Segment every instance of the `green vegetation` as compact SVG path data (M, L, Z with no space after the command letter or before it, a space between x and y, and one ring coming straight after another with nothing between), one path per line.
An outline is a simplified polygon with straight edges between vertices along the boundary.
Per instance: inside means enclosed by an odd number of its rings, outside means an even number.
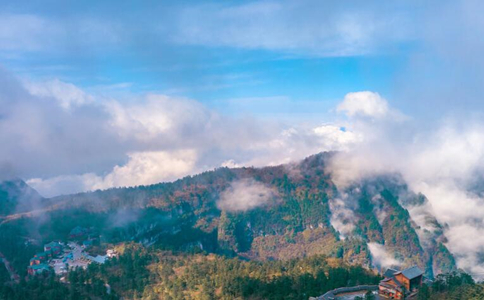
M0 259L0 284L2 284L6 282L10 281L10 276L7 270L4 265Z
M329 263L327 258L323 256L316 256L309 258L284 261L257 262L251 261L243 261L237 258L229 259L219 256L210 255L179 258L174 260L161 259L159 263L151 267L160 276L156 279L158 283L146 289L144 295L148 299L155 299L157 295L165 299L306 299L310 296L316 296L338 287L362 284L375 284L380 278L360 267L347 266L336 260L331 260L333 265Z
M456 299L463 300L479 300L484 299L484 285L475 283L471 276L465 273L460 273L454 272L449 274L441 274L436 277L435 281L428 285L424 285L420 291L418 298L418 300L452 300Z
M91 264L86 270L71 271L68 275L68 283L63 284L55 280L53 275L39 276L18 285L4 286L0 293L0 299L117 299L121 297L129 299L303 299L322 294L329 290L340 287L362 284L376 284L380 277L358 266L348 266L340 260L321 256L283 261L272 261L262 262L248 261L211 254L183 254L175 255L171 252L142 247L137 244L129 244L118 249L124 254L102 265ZM111 291L108 295L105 284L109 284Z

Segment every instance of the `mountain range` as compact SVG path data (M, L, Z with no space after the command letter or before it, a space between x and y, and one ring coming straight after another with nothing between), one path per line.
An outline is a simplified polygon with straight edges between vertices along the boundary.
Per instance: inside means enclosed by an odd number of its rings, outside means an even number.
M96 229L104 241L111 243L133 241L172 251L213 253L250 260L271 261L305 257L320 254L337 257L351 264L377 268L418 265L430 277L456 270L455 258L446 247L445 224L440 224L435 217L423 210L418 214L409 214L428 204L425 195L412 193L397 173L366 179L341 189L333 182L328 167L328 162L334 153L319 153L297 163L259 168L221 168L167 183L125 188L120 188L47 198L43 198L24 182L18 179L0 183L0 250L18 266L26 265L35 247L28 248L26 240L35 240L39 244L58 239L66 239L71 229L77 226Z

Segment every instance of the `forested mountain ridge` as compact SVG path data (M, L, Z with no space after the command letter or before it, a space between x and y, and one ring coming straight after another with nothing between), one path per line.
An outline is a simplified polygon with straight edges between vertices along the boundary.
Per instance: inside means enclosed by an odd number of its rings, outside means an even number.
M0 217L20 212L24 212L26 211L33 210L43 205L43 199L40 194L28 185L23 181L19 179L10 179L8 180L0 181Z
M74 226L95 227L106 242L138 241L161 249L187 252L200 251L257 260L284 260L322 254L341 258L351 264L369 266L380 258L371 253L369 245L379 245L401 265L417 264L430 276L455 269L454 258L445 246L445 239L441 225L431 215L427 220L437 229L430 231L413 222L406 207L414 207L426 202L425 196L412 194L397 176L389 176L363 181L340 192L332 181L326 165L332 154L322 153L307 158L298 163L264 168L222 168L178 180L172 183L162 183L149 186L122 188L63 196L42 200L44 209L41 214L4 221L0 228L0 239L12 245L11 232L43 241L55 239L64 239Z

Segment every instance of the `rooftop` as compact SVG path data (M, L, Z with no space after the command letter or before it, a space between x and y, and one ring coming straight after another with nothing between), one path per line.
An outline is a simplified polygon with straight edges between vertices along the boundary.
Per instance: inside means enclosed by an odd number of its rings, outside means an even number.
M51 251L43 251L45 252L40 252L35 254L35 257L46 256L50 255L51 253Z
M48 265L44 264L40 264L31 266L28 267L34 270L47 269L47 271L50 267Z
M58 242L53 241L49 243L44 245L44 247L56 247L61 246L59 242Z
M417 266L413 266L411 267L400 271L393 269L390 268L386 270L383 274L385 278L392 278L396 275L401 274L410 280L422 275L423 275L423 271L419 268Z
M77 226L71 230L70 232L71 236L73 234L85 234L87 231L88 230L84 228L79 226Z
M423 275L423 271L419 268L417 266L413 266L413 267L405 269L406 270L401 271L401 272L404 276L410 280L420 276Z
M384 275L385 278L389 278L393 277L395 273L399 272L398 270L392 269L390 268L386 270L383 275Z

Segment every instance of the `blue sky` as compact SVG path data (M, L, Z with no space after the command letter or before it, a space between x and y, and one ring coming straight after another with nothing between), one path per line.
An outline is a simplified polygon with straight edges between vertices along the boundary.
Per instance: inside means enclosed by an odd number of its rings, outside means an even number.
M42 1L28 1L21 4L8 3L1 9L13 33L4 32L0 37L4 44L0 57L2 65L18 75L37 80L56 78L89 90L114 89L135 93L154 92L195 99L224 112L230 113L239 112L266 116L273 114L290 118L293 111L300 117L314 117L315 108L323 115L349 92L364 90L377 91L390 99L394 95L395 74L404 68L418 46L403 28L407 22L394 7L389 10L399 16L381 20L372 19L381 11L386 11L375 6L349 5L342 7L335 2L319 3L315 1L257 2L238 2L160 1L139 3L111 1L100 3L93 1L74 2ZM277 107L267 108L264 102L268 99L284 99ZM380 37L388 30L387 26L393 26L392 37ZM372 32L365 32L365 26L372 27Z
M442 124L450 121L464 129L468 120L480 120L484 106L481 99L484 76L483 6L480 1L294 1L277 1L28 1L3 3L0 11L0 138L10 141L0 152L0 177L17 176L25 179L46 195L113 187L146 184L169 180L222 166L262 165L287 163L321 151L346 150L383 134L385 142L396 145L414 142L427 132L438 131Z
M300 104L295 113L314 113L314 108L306 104L316 105L321 114L331 109L348 91L375 90L391 97L394 74L402 65L402 58L393 56L367 57L293 58L282 58L276 53L259 53L262 51L245 50L239 54L235 49L214 50L220 52L223 57L235 57L231 61L225 62L218 57L213 58L212 55L200 55L201 65L188 63L173 67L171 63L140 62L134 57L110 57L106 59L83 60L79 62L72 58L58 61L36 57L34 61L8 61L4 64L13 69L20 69L33 79L58 78L88 89L93 89L111 86L118 89L124 89L134 93L153 92L185 97L198 100L223 111L232 112L239 109L245 113L265 114L271 111L287 114ZM264 102L266 98L291 100L279 102L281 106L274 106L273 100L269 109ZM66 66L57 70L54 66ZM185 48L199 48L189 46Z

